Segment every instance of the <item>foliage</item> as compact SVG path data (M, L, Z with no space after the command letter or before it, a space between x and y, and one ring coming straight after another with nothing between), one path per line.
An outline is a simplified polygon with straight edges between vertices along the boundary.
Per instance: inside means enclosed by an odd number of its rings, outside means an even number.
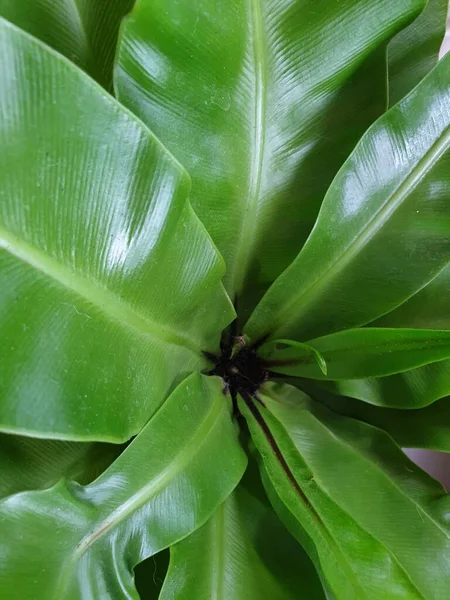
M442 487L407 459L400 446L449 450L450 324L448 309L450 285L450 57L437 61L447 13L444 0L391 0L101 0L0 0L0 476L0 598L30 599L295 600L447 600L450 583L449 499Z

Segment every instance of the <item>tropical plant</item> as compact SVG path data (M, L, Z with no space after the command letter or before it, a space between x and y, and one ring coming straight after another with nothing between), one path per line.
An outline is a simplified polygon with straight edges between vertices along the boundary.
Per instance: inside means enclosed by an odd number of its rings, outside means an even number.
M450 451L450 314L450 57L437 62L445 25L446 1L406 0L137 0L0 0L0 495L0 599L9 600L160 598L164 600L333 600L448 600L450 587L450 500L440 485L411 462L399 447L420 447Z

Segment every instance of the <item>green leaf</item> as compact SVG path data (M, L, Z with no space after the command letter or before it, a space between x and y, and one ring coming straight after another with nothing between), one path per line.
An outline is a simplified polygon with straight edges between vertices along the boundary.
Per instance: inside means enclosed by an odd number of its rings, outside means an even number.
M324 595L320 582L308 557L279 521L268 503L262 500L260 491L247 481L245 485L240 484L204 526L172 548L169 571L159 600L209 600L213 598L223 600L259 600L266 598L273 600L324 600Z
M450 554L450 535L448 524L449 499L440 485L411 463L386 433L362 423L336 415L290 386L267 385L261 399L265 406L256 405L249 399L241 405L256 445L262 456L264 473L270 495L281 515L294 534L305 540L337 600L389 599L446 600L450 584L450 573L447 567Z
M329 388L340 394L347 395L376 405L404 408L417 408L429 405L439 399L450 394L450 359L415 369L401 375L396 375L379 380L375 379L341 382L334 384ZM409 327L443 329L450 329L450 314L449 310L450 288L450 268L447 267L425 287L396 309L373 322L370 326L381 327Z
M139 562L181 539L205 523L238 483L245 469L247 457L237 441L237 432L230 417L230 409L224 399L219 379L193 374L180 385L139 435L105 473L92 483L84 487L72 482L63 481L47 491L26 492L12 496L0 503L0 597L32 598L38 600L73 600L81 598L137 598L131 569Z
M255 340L269 333L272 339L286 337L303 341L344 329L363 325L395 308L433 279L450 261L450 204L448 200L448 173L450 166L450 86L450 58L448 55L411 94L382 117L370 128L342 168L328 191L312 234L296 259L271 287L249 320L245 333Z
M285 340L270 342L261 348L260 354L267 362L268 367L271 371L297 377L334 380L339 379L357 379L367 377L380 377L402 372L430 363L450 358L450 332L433 330L364 328L344 331L310 341L306 345Z
M394 408L415 409L427 406L439 399L450 394L450 360L443 360L401 373L379 378L355 379L346 379L333 382L321 382L325 389L341 395L348 396L376 405Z
M371 323L371 326L384 327L412 327L432 329L450 329L450 312L449 308L450 296L450 266L448 266L437 275L431 282L409 299L394 310Z
M141 123L80 70L42 44L0 18L0 144L2 156L0 167L0 366L0 430L76 440L123 441L138 432L176 384L188 374L205 366L202 349L216 349L221 331L235 314L220 282L225 267L209 237L188 203L190 180L182 168Z
M331 409L339 414L359 420L384 430L401 446L407 448L421 448L446 452L450 452L450 398L444 398L422 409L412 410L391 409L372 405L360 401L315 390L314 397Z
M303 365L307 363L316 365L323 375L327 376L327 364L322 354L311 345L283 339L284 340L277 340L264 344L258 352L259 357L265 360L270 371L291 374L291 370L301 369L300 362Z
M390 43L388 47L389 69L389 101L392 106L413 89L428 73L437 63L446 28L448 5L448 0L428 0L426 7L418 18L409 26L398 34Z
M119 27L122 19L132 8L135 0L103 0L99 1L83 0L0 0L0 15L44 42L74 62L107 89L112 89L113 65L117 42Z
M52 440L36 439L0 433L0 498L26 490L39 489L44 489L53 485L62 477L73 479L81 483L88 483L97 477L122 451L123 446L98 443L81 443Z
M324 195L334 175L369 124L386 109L386 41L417 14L423 4L423 0L317 0L308 3L301 0L237 0L230 2L203 0L140 0L125 22L119 48L115 82L118 98L144 121L184 165L193 179L192 204L227 262L226 287L231 297L244 292L245 298L257 296L293 261L313 226Z

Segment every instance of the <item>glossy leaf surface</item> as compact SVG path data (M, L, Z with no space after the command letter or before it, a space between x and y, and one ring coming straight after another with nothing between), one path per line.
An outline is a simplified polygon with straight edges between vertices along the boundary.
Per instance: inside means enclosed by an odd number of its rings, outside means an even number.
M447 522L450 505L442 487L411 463L386 433L362 423L341 417L314 402L293 387L268 385L261 397L266 406L241 403L254 440L262 456L269 492L282 517L293 532L311 547L310 551L323 572L332 591L338 600L387 599L445 600L450 584L450 576L447 567L450 554L450 534Z
M103 0L99 1L83 0L0 0L0 15L44 42L74 62L107 89L112 89L113 62L117 43L118 32L121 20L134 4L134 0Z
M402 375L390 377L385 380L374 380L339 383L336 391L379 405L395 406L409 408L414 408L428 405L438 399L450 394L450 360L416 369ZM450 268L446 267L442 272L420 291L396 309L373 322L370 326L381 327L409 327L443 329L450 329Z
M410 448L421 448L446 452L450 452L450 398L444 398L424 408L415 410L407 410L391 409L372 405L350 398L328 394L324 394L321 389L316 397L335 412L368 423L386 431L401 447Z
M26 490L39 489L44 489L53 485L63 477L70 478L82 483L88 483L97 477L116 458L123 448L122 446L98 443L82 443L52 440L35 439L5 434L0 434L0 498Z
M437 63L446 28L448 5L448 0L428 0L426 6L420 16L410 25L396 36L390 43L388 47L389 69L389 100L391 106L410 92L428 73Z
M450 298L450 265L441 272L426 286L404 303L394 310L371 323L371 326L384 327L411 327L435 329L450 329L450 312L449 308Z
M215 349L222 329L233 317L233 310L220 282L224 267L211 240L188 204L189 177L142 124L72 64L5 21L0 21L0 111L2 115L0 130L0 328L2 339L0 350L0 429L49 437L122 442L139 431L175 385L188 373L205 365L202 349Z
M400 329L362 328L343 331L310 341L306 344L296 344L287 340L271 342L262 347L260 353L269 363L271 371L298 377L330 380L369 377L380 377L409 370L430 363L450 358L450 332L444 331L409 329ZM321 357L322 362L318 363L317 356ZM317 353L312 353L311 348Z
M288 371L292 368L295 370L301 362L302 365L314 363L325 376L327 373L327 364L322 354L311 345L283 339L265 343L257 353L267 364L271 371L284 373L286 368Z
M422 0L313 0L233 0L140 0L124 23L115 78L117 97L141 118L186 167L193 180L192 203L228 264L225 282L229 294L259 295L294 258L313 226L324 194L334 175L368 125L385 110L386 42L424 6Z
M443 360L401 373L380 378L350 379L322 383L327 389L338 394L355 398L376 405L397 408L414 409L426 406L450 394L450 360Z
M178 541L202 525L239 482L246 465L246 456L237 441L237 432L231 420L228 405L224 400L219 379L193 374L180 385L139 435L105 473L91 484L83 487L73 482L61 482L49 490L38 492L26 492L9 497L0 504L0 597L34 598L38 600L93 598L137 598L131 570L137 563Z
M241 483L204 526L172 548L169 569L160 600L260 600L265 597L274 600L325 600L320 582L308 557L279 521L268 502L261 499L261 492L256 492L254 484L250 487Z
M411 94L382 117L370 128L342 168L328 191L312 234L296 259L271 287L253 314L246 328L250 338L259 338L270 332L272 339L285 337L302 341L344 329L363 325L395 308L433 279L450 261L450 205L448 198L450 163L450 86L450 58L448 55Z

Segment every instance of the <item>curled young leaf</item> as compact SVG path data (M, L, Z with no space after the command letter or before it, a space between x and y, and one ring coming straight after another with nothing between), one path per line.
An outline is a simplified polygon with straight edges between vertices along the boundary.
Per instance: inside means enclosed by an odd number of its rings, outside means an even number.
M295 373L298 369L302 370L302 366L306 364L315 364L323 375L327 376L327 364L323 355L315 348L311 345L284 339L278 340L264 344L259 352L260 356L266 362L267 368L274 372L291 374L291 369Z
M262 357L267 357L269 367L272 371L296 377L333 380L381 377L410 370L418 367L450 358L450 331L422 330L418 329L362 328L343 331L309 341L305 344L283 340L284 347L279 348L279 342L270 342L261 348Z

